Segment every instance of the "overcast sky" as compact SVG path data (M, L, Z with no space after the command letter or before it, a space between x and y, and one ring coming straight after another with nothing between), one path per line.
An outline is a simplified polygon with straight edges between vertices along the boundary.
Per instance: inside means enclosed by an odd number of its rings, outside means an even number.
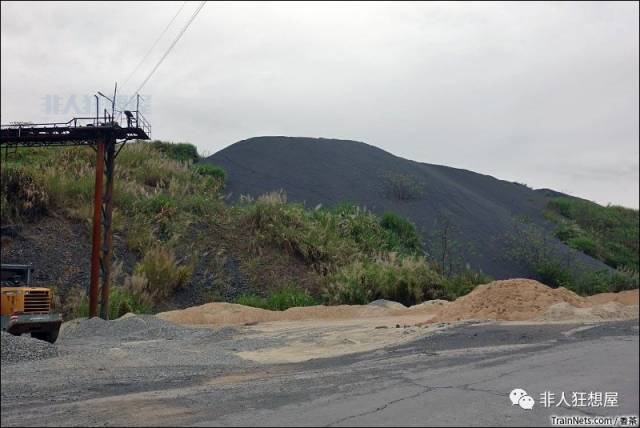
M147 97L154 138L195 143L201 152L209 155L239 140L262 135L286 135L352 139L365 142L410 159L468 169L537 188L548 187L603 203L639 207L639 10L637 2L567 3L241 3L237 4L209 2L141 92ZM112 92L116 80L122 85L183 3L179 2L103 3L39 3L1 2L1 122L65 120L94 110L87 102L95 91ZM120 90L130 95L145 78L199 4L189 1L138 72Z

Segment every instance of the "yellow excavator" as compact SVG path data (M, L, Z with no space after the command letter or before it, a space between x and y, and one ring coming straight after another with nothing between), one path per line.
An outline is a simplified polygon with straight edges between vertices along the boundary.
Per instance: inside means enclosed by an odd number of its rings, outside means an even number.
M47 287L30 287L33 269L31 265L3 264L0 267L0 317L2 330L15 335L30 333L32 337L52 343L56 342L62 319L62 315L52 311L53 292Z

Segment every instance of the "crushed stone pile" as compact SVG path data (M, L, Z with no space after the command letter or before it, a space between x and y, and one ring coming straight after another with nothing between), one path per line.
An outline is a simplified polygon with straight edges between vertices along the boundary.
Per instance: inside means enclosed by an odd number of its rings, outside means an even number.
M509 321L527 321L531 320L546 321L576 321L630 319L638 317L638 289L620 293L609 293L588 297L582 297L562 287L554 289L531 279L511 279L492 282L479 286L472 292L439 309L433 318L432 322L446 322L470 319Z
M180 338L185 332L185 328L163 320L151 315L130 315L128 314L115 320L106 321L100 318L80 318L64 323L61 329L59 337L59 341L63 342L78 339L84 339L88 337L100 337L126 341L164 339L170 340Z
M407 309L407 307L401 303L383 299L379 299L369 303L369 306L379 307L387 309L391 309L400 310Z
M32 338L28 335L16 336L10 334L3 331L1 337L0 351L2 364L41 360L58 356L58 352L56 346L45 341Z

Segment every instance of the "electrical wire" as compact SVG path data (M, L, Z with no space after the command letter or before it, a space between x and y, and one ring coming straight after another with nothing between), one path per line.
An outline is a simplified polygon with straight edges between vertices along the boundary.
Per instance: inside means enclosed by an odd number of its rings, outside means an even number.
M168 48L147 76L142 82L137 89L130 98L125 105L123 109L131 102L147 83L175 46L195 19L206 3L206 1L202 1L198 7L194 12L188 21Z
M140 61L127 77L121 87L125 87L129 81L149 56L159 42L176 19L187 3L187 1L184 1L178 10L174 15L167 25L164 29L156 39L149 49Z

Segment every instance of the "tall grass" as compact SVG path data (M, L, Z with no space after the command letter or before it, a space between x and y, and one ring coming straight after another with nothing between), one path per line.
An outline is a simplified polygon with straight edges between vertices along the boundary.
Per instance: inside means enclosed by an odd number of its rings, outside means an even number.
M268 295L268 297L262 297L255 294L244 294L235 299L233 303L264 309L276 311L283 311L290 308L317 305L318 303L308 292L292 285L288 285Z
M430 265L423 257L399 257L392 253L380 256L372 260L357 261L343 267L330 277L325 294L326 300L330 303L365 304L378 299L386 299L396 301L408 305L413 305L428 300L448 297L444 280Z
M570 246L600 260L614 268L625 268L640 272L640 238L640 211L617 206L601 206L595 203L575 198L565 197L557 197L550 200L548 206L547 217L557 224L556 236Z

